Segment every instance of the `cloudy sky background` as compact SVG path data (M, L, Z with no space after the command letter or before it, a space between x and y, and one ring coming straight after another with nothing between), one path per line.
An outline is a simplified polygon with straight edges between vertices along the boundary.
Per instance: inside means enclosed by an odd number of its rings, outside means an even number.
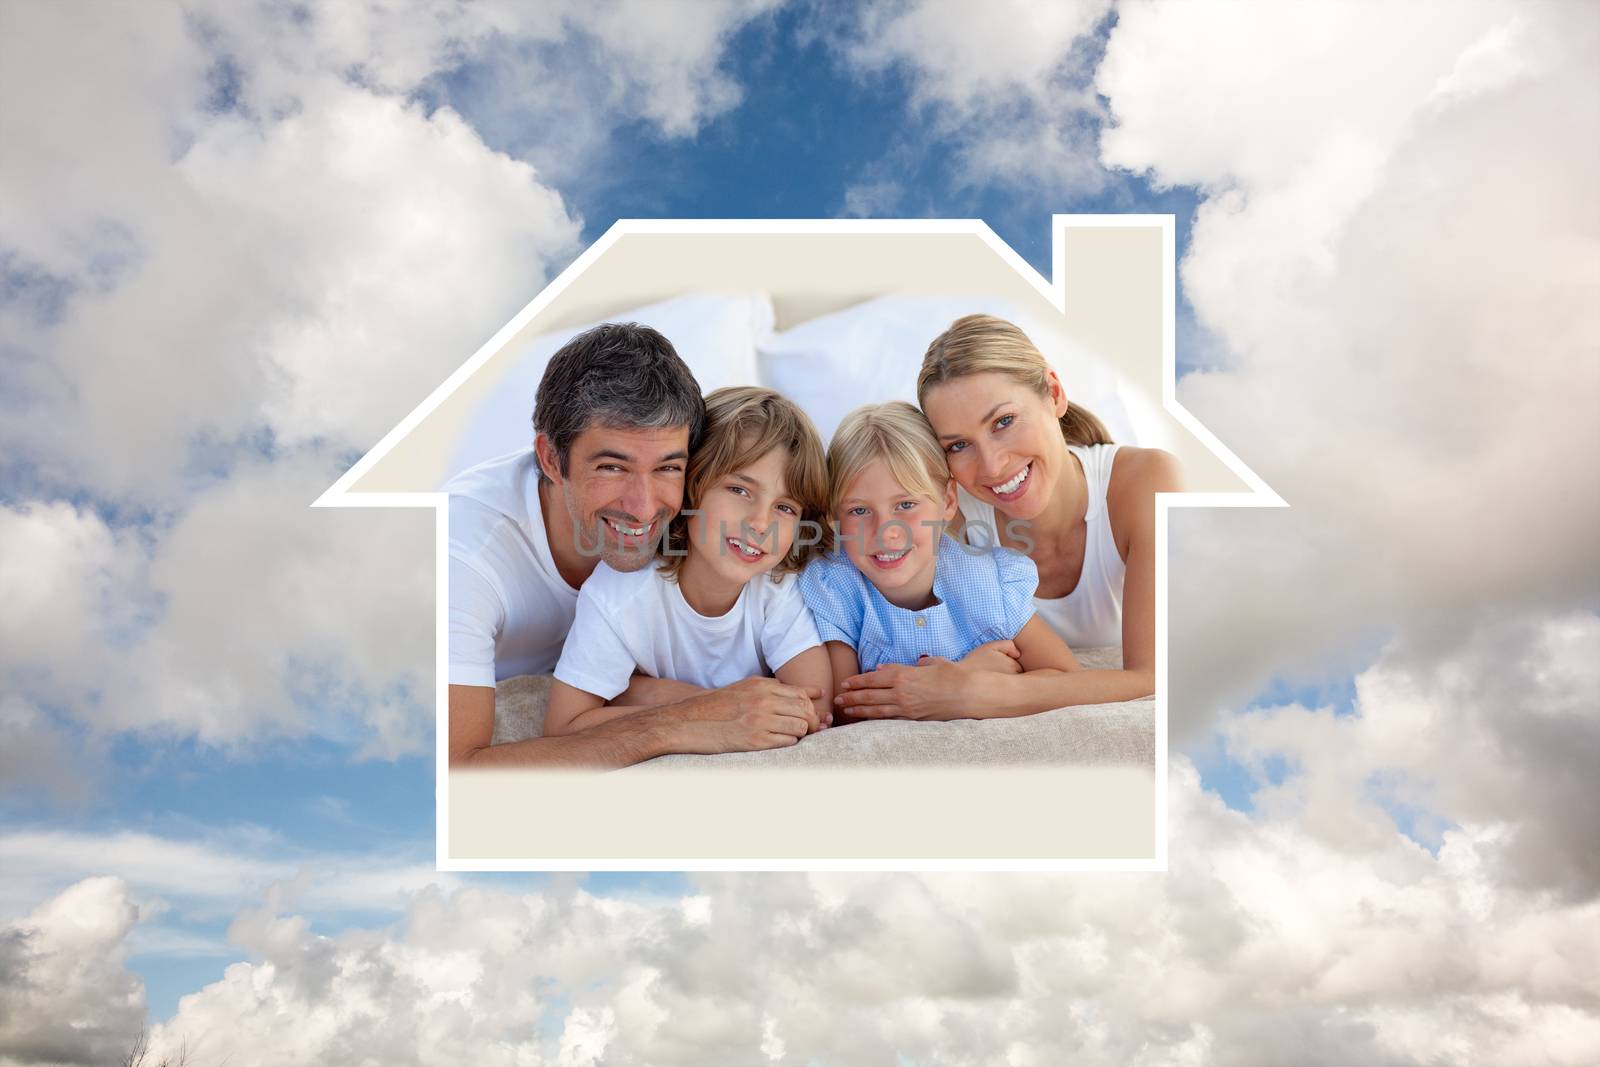
M0 0L0 892L0 1065L113 1061L147 1022L158 1050L187 1046L192 1063L911 1064L1593 1063L1600 1058L1600 613L1600 300L1600 10L1586 3L1276 4L649 3L54 3ZM1180 230L1182 400L1294 507L1173 515L1171 873L1145 876L447 876L433 872L431 515L304 506L617 217L978 216L1043 268L1051 211L1174 211Z

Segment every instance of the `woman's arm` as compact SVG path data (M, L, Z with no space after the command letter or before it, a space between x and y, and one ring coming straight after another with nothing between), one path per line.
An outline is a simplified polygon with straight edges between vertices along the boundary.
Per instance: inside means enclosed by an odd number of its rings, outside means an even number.
M1113 538L1125 563L1122 622L1123 669L1119 673L1132 675L1142 683L1138 697L1155 692L1156 570L1156 494L1181 490L1180 468L1175 457L1161 450L1124 448L1117 452L1107 494L1107 503Z
M814 688L819 694L812 702L816 713L816 721L811 727L812 733L831 724L832 716L833 675L829 651L822 646L814 646L794 656L774 672L777 679L785 684L804 689ZM830 641L830 646L839 643Z
M1082 669L1066 643L1039 615L1034 614L1012 640L1019 653L1019 662L1024 673L1039 670L1052 670L1060 672L1073 672Z
M838 711L860 718L902 718L938 720L1021 716L1066 706L1116 702L1150 695L1144 679L1133 672L1122 670L1075 670L1067 673L1055 668L1041 668L1016 675L971 670L943 658L928 658L916 666L890 665L843 680Z

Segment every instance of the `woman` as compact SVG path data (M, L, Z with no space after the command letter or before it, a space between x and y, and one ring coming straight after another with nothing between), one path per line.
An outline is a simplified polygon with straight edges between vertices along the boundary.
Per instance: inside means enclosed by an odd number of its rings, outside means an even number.
M1088 410L1072 405L1057 375L1019 327L993 316L974 315L961 318L929 345L918 379L918 399L947 455L951 473L961 487L961 508L972 544L1000 543L1029 555L1039 569L1036 609L1073 649L1122 644L1123 668L1006 676L968 671L946 660L928 660L916 667L887 667L846 681L843 709L860 717L965 718L976 705L1021 715L1068 705L1114 702L1151 695L1155 686L1155 494L1179 490L1178 465L1168 452L1114 444L1102 423Z

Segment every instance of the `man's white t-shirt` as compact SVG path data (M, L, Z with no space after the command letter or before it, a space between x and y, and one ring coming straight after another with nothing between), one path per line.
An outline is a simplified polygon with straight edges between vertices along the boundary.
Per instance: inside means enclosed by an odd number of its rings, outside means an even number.
M558 659L576 610L579 593L560 576L549 547L538 493L539 469L532 449L495 458L458 474L443 487L449 494L449 684L493 687L499 679L526 674L551 672Z
M636 572L620 573L602 562L582 587L572 628L555 670L557 680L610 701L625 690L636 669L655 678L668 679L716 689L750 677L769 676L801 652L821 644L812 615L799 592L797 577L791 573L775 584L767 574L749 580L733 607L721 617L699 615L685 600L677 583L663 576L655 564Z

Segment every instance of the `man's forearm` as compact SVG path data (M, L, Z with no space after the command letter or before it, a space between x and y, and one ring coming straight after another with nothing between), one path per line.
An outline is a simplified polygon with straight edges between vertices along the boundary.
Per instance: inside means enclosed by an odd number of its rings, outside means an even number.
M575 734L536 738L477 749L457 764L468 767L538 767L601 770L619 769L668 753L692 750L692 725L677 708L670 706L642 709L626 709L624 714Z
M577 713L555 734L546 733L545 737L581 736L605 724L635 715L642 711L653 710L671 704L672 700L645 701L641 700L627 700L619 694L618 703L601 705ZM550 721L547 716L547 728Z

